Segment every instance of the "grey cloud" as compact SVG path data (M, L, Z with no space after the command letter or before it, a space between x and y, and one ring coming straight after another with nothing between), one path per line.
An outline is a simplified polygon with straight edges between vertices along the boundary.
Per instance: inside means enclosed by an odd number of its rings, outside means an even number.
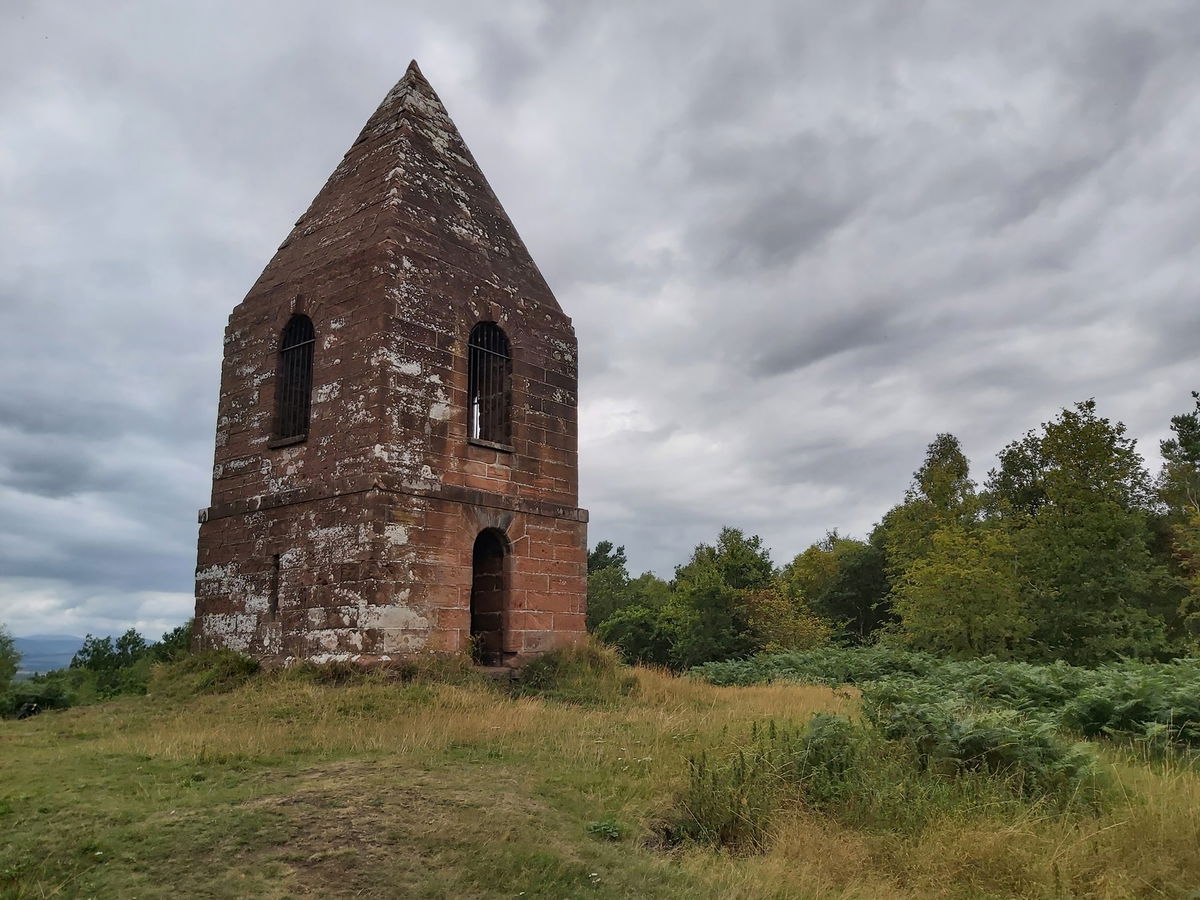
M593 537L627 544L633 568L670 569L725 522L763 533L781 563L832 527L861 535L898 499L936 431L959 435L981 480L1001 446L1073 401L1096 395L1103 414L1127 421L1150 461L1170 415L1188 408L1197 321L1193 252L1200 211L1200 171L1191 140L1200 124L1200 22L1187 2L958 6L884 1L850 6L775 2L549 3L295 4L290 15L233 1L181 7L138 0L110 4L103 16L29 0L6 8L0 42L0 391L0 621L57 624L14 629L112 632L185 615L194 560L195 510L207 500L221 338L225 319L410 58L419 58L577 328L581 351L581 486Z

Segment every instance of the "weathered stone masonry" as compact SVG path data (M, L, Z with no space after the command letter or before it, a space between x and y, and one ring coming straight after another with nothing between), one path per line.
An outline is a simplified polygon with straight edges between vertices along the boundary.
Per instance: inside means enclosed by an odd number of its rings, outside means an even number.
M389 659L424 650L457 651L476 645L490 662L515 662L583 635L586 588L586 511L577 508L576 343L572 328L431 87L413 64L365 126L355 143L229 320L225 338L211 507L201 511L196 586L197 643L203 647L223 646L275 660ZM510 445L469 440L467 338L479 322L497 323L511 344ZM296 312L311 318L314 328L310 415L305 436L275 439L281 334Z

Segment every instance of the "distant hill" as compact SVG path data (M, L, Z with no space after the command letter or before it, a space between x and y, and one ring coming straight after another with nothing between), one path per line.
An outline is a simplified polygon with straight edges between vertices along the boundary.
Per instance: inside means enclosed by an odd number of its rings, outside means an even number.
M82 637L67 635L33 635L13 638L15 647L21 655L21 659L17 677L27 677L35 673L41 673L54 669L66 667L84 642Z

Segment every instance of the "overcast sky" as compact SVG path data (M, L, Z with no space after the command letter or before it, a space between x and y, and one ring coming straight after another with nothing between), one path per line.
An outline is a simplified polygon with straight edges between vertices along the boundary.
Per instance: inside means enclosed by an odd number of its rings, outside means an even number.
M1200 194L1200 20L1193 2L687 2L117 2L2 2L0 20L0 620L13 632L116 633L133 624L153 637L191 614L197 509L207 504L224 322L411 58L418 58L577 329L581 361L581 504L591 509L590 538L626 544L632 569L665 575L725 522L761 534L781 564L833 527L861 537L898 500L936 432L958 434L981 481L1001 447L1073 402L1095 396L1102 414L1125 422L1153 469L1171 415L1187 411L1198 374Z

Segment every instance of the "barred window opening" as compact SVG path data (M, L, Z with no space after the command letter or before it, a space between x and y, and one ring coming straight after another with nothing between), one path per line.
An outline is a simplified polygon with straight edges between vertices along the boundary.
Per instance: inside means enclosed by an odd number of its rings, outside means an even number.
M284 330L280 350L277 392L277 438L282 439L306 436L308 430L312 387L313 354L315 342L315 334L312 321L306 315L293 315Z
M508 339L501 328L494 323L479 323L472 331L469 340L469 373L468 384L469 432L471 439L509 445L511 439L511 359Z

